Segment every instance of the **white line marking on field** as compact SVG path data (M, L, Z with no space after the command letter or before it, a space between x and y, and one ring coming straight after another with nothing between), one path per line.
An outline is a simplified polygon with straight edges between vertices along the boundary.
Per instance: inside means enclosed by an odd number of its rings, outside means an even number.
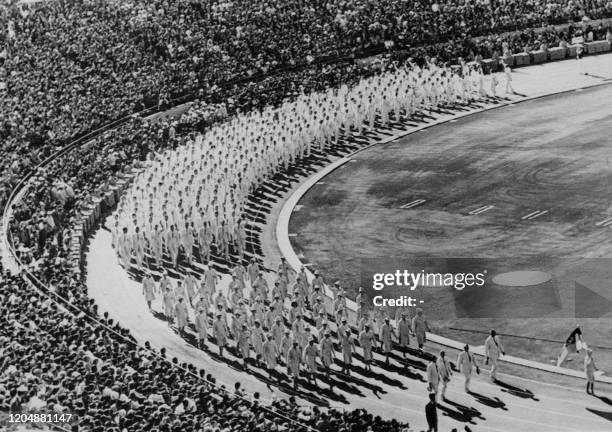
M610 221L605 223L604 222L603 227L608 227L612 226L612 221Z
M530 218L530 219L534 219L538 217L542 216L550 212L547 210L545 210L536 215Z
M521 218L523 220L529 219L532 216L540 212L540 210L537 210L533 212L526 215Z
M427 201L423 199L418 199L403 205L399 207L402 209L409 209L417 206L422 204Z
M609 217L605 219L604 220L599 222L594 225L598 226L605 226L607 223L612 222L612 217Z
M546 210L539 210L541 211L537 211L525 216L523 216L522 220L532 220L539 217L544 215L548 213L550 211Z
M483 206L473 210L468 213L471 215L477 215L485 212L490 210L495 207L492 205L486 205L488 206Z

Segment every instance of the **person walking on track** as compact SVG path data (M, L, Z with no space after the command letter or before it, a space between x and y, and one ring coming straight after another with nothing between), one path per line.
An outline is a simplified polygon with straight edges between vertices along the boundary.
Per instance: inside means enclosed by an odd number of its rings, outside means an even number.
M491 381L495 381L498 365L498 361L501 356L505 354L503 346L499 337L493 329L490 332L490 336L486 339L485 344L485 365L490 363L491 367L490 372L490 377Z
M466 344L463 351L459 354L457 361L457 369L463 374L465 378L465 382L464 387L466 392L469 393L470 389L469 387L473 370L475 369L477 374L480 374L480 369L477 363L475 358L469 351L469 346Z

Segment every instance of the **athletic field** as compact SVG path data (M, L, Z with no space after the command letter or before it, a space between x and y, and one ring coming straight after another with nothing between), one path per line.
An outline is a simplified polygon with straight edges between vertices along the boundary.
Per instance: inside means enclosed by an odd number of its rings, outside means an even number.
M458 319L432 322L435 332L477 345L483 344L486 335L477 332L494 327L501 333L521 337L503 337L509 354L547 362L555 358L563 340L578 321L583 328L585 339L596 351L599 369L612 370L612 327L604 309L599 318L576 318L572 288L575 282L591 287L602 297L601 304L612 299L612 268L607 261L591 258L612 258L612 112L610 105L612 86L603 86L534 100L497 109L426 129L389 144L376 146L356 155L353 160L331 173L305 195L290 222L291 241L298 254L322 272L328 282L339 279L353 291L360 285L361 260L390 257L419 256L477 258L517 258L528 262L530 257L545 256L550 265L537 268L572 279L560 291L561 308L552 315L534 318ZM435 299L429 299L425 309L436 308ZM566 365L577 368L582 366L574 360Z

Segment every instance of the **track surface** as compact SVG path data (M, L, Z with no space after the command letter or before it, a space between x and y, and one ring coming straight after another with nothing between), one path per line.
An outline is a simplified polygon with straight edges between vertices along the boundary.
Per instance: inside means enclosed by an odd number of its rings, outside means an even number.
M360 286L361 258L403 257L408 254L447 257L522 257L547 254L558 262L542 269L571 275L573 279L592 284L609 293L610 265L604 261L585 262L583 258L612 257L611 227L596 225L612 215L612 198L608 189L612 183L612 143L609 134L612 129L612 112L609 108L612 86L606 86L531 101L475 115L413 134L390 144L373 147L357 155L354 161L333 172L307 193L299 203L303 207L291 217L290 232L299 234L291 239L294 249L322 269L328 280L340 279L353 288ZM451 320L436 323L436 332L481 345L484 335L467 332L449 331L448 327L483 330L493 326L505 333L562 340L575 323L570 283L561 289L562 310L544 319ZM510 339L506 342L516 355L549 362L558 352L559 344ZM580 319L587 341L593 345L611 346L612 328L608 319ZM612 350L603 350L597 354L601 369L612 370ZM406 209L399 208L416 200L427 200L422 204ZM522 219L536 211L547 212L532 219ZM490 205L488 210L476 215L469 212Z

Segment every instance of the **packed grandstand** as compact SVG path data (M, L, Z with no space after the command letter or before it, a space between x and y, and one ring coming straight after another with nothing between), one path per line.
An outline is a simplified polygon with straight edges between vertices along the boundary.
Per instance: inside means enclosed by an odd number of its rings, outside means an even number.
M219 262L227 271L258 257L256 242L241 231L253 216L249 204L264 184L313 153L324 154L350 133L402 118L422 115L438 108L486 100L489 95L482 87L482 72L500 72L513 55L570 46L575 36L587 41L612 41L612 29L586 21L612 17L612 1L517 1L328 1L242 0L222 2L182 1L49 1L4 1L0 7L0 208L11 213L10 225L3 227L23 273L13 274L2 268L0 298L0 408L15 413L29 408L76 413L81 431L269 431L402 431L409 425L374 416L365 411L300 406L293 397L263 404L257 396L216 383L214 371L198 369L148 345L140 346L127 330L103 313L89 297L72 243L87 211L103 199L102 214L120 205L113 238L124 267L152 268L157 278L164 272L155 263L165 257L170 268L192 260L184 245L206 247L212 258L198 249L197 260ZM173 208L180 206L161 171L185 169L188 163L175 157L178 148L202 161L217 154L214 142L224 139L224 150L199 169L216 170L212 179L201 174L196 180L213 184L204 191L186 188L194 180L186 170L179 185L187 203L179 216ZM201 218L211 221L209 241L176 239L174 254L171 235L164 238L158 257L153 249L155 224L182 230L188 220L202 224ZM121 228L134 222L145 230L138 245L121 248ZM430 87L428 91L395 102L396 88L403 82L406 88ZM136 172L136 180L122 196L107 194ZM176 115L148 116L186 103L190 104ZM147 194L158 183L167 198L163 203ZM365 108L379 93L386 97L369 114ZM283 131L272 127L278 118L292 121ZM229 130L241 126L245 134L230 137ZM257 133L260 147L244 144ZM327 122L326 132L317 136L317 125ZM231 226L226 237L219 228L226 222ZM324 105L328 107L321 115L311 114ZM14 199L26 184L27 193ZM252 120L263 128L248 128ZM342 313L331 320L342 322ZM273 298L264 290L258 295Z

